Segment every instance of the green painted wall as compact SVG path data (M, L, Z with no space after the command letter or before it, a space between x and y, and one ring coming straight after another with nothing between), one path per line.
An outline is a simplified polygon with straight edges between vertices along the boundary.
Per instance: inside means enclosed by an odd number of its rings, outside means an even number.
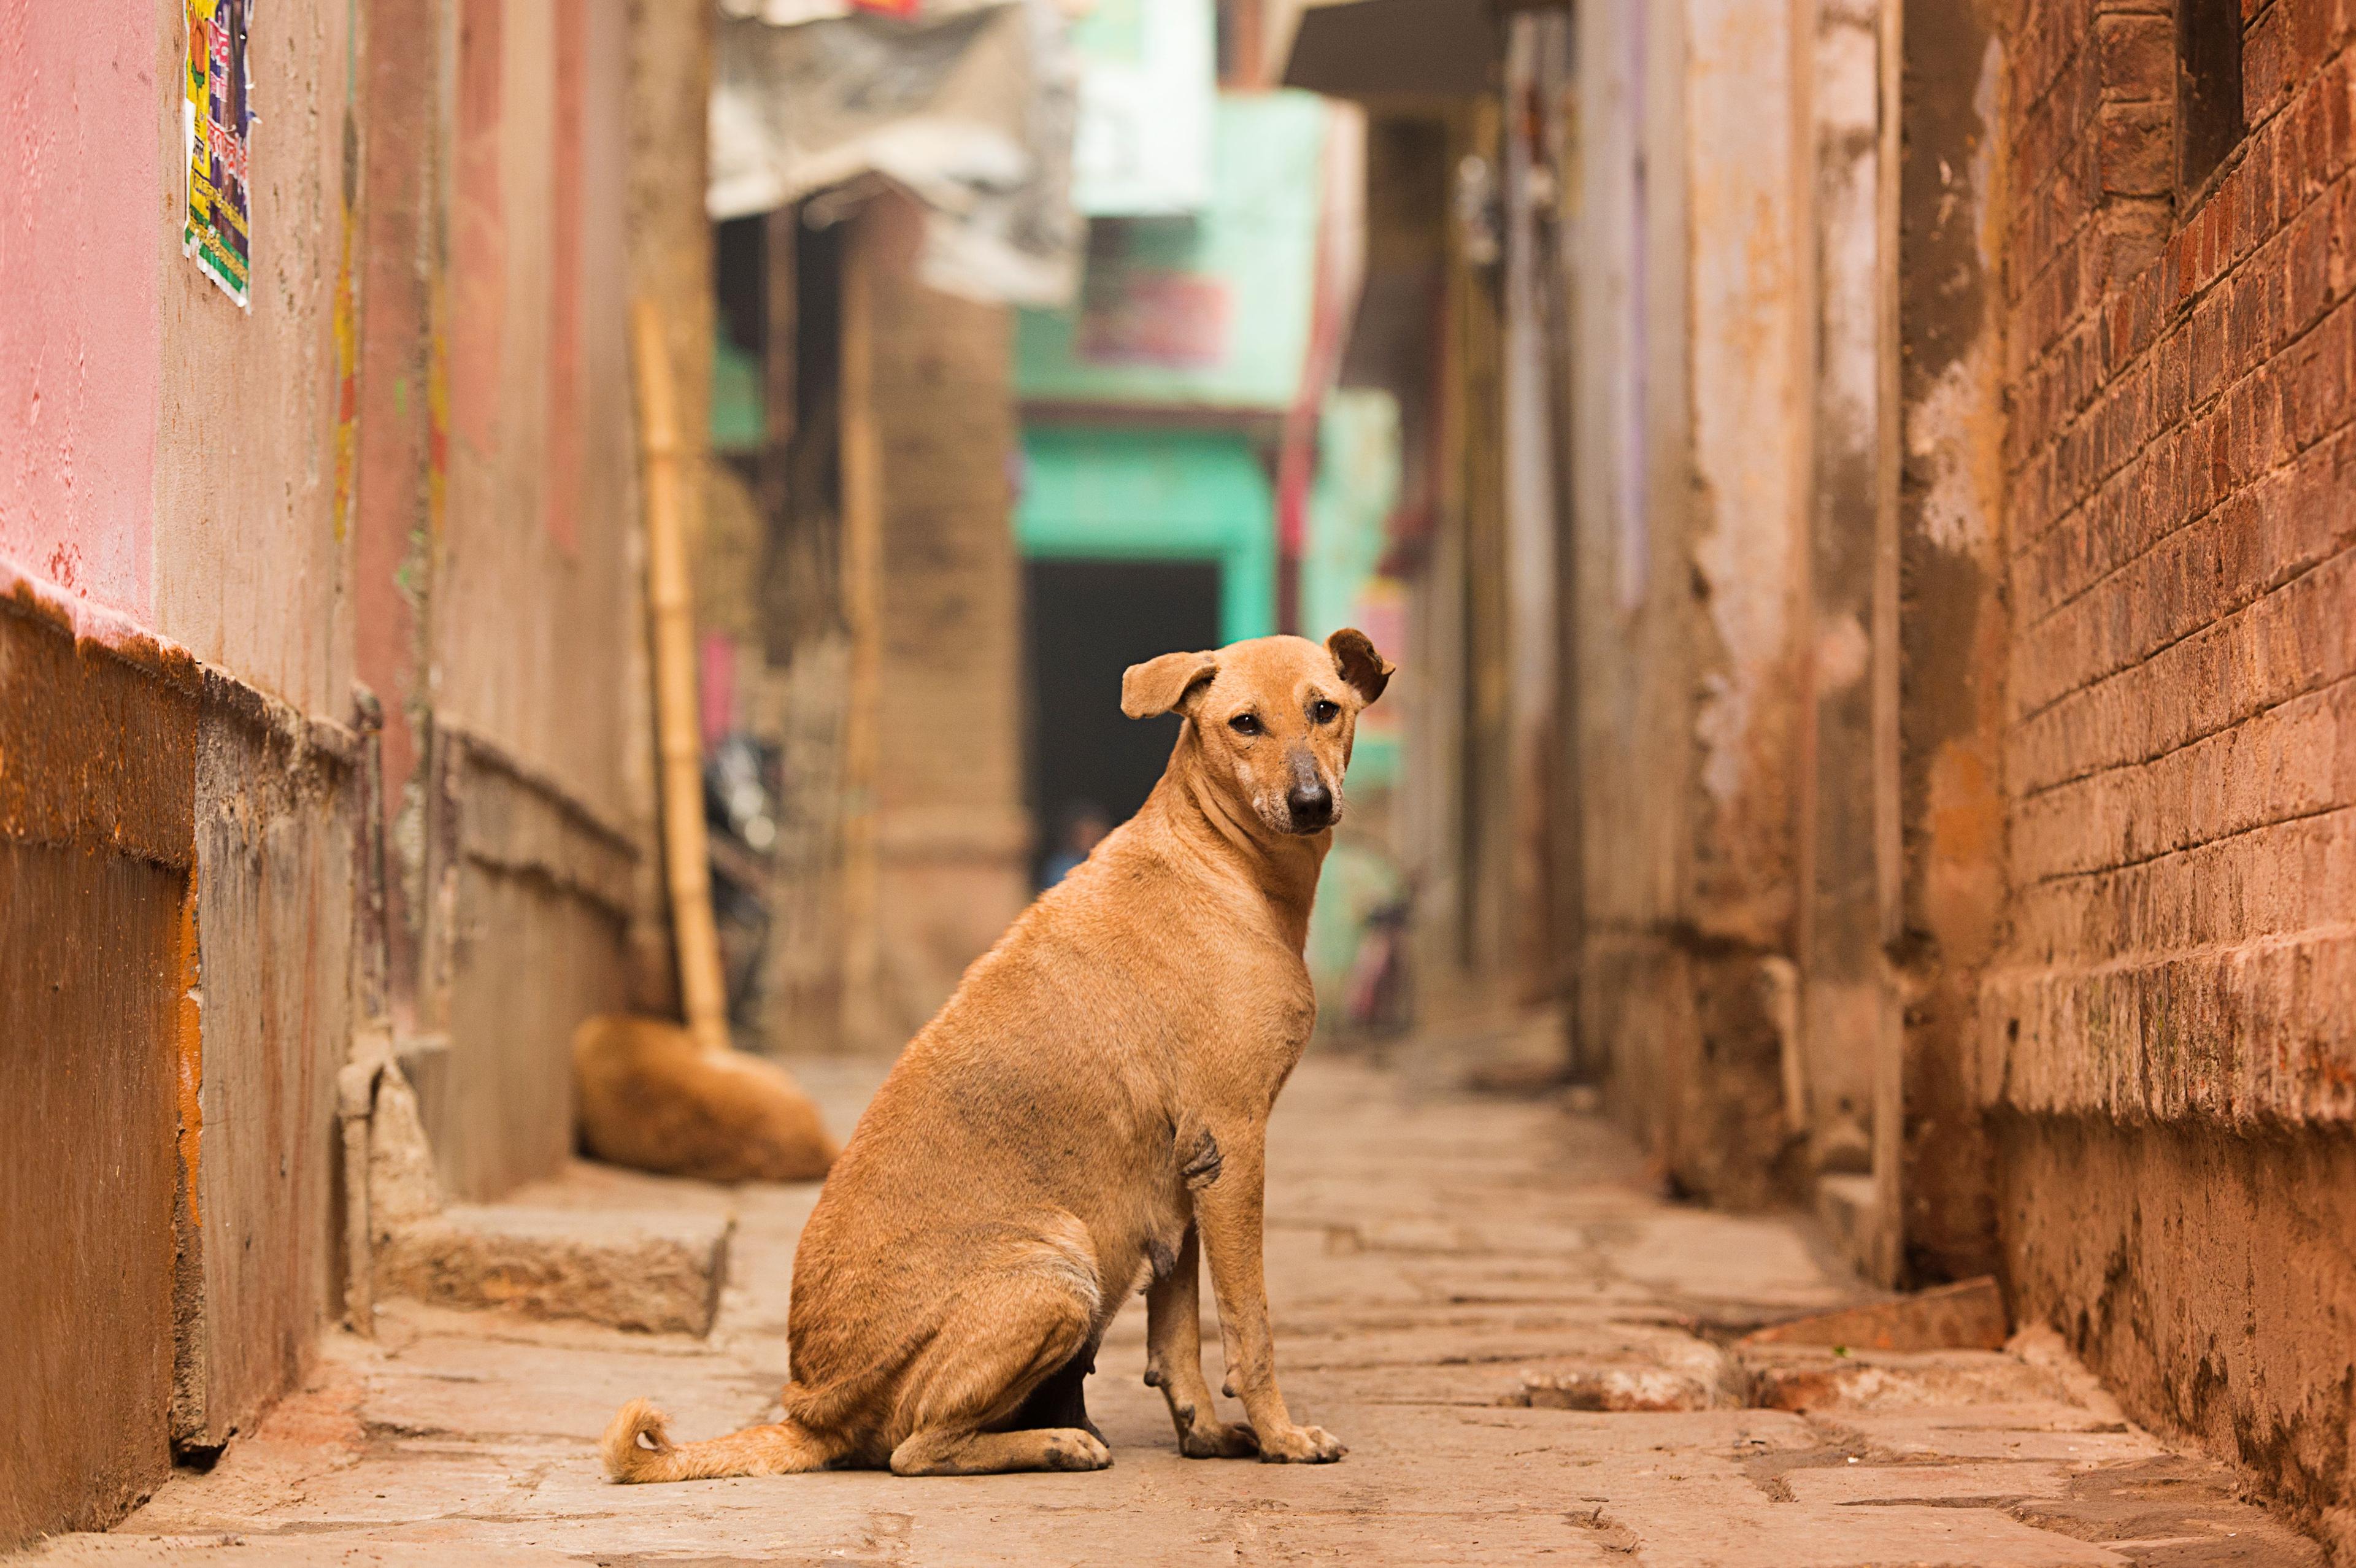
M1276 627L1276 554L1272 489L1263 466L1248 441L1237 433L1033 426L1023 432L1027 477L1015 518L1019 544L1026 557L1215 560L1221 567L1222 642L1269 635Z
M1193 218L1143 219L1094 224L1080 300L1072 309L1020 312L1015 344L1017 394L1027 400L1267 411L1289 408L1300 385L1310 336L1328 109L1314 95L1290 91L1221 97L1215 112L1211 200Z
M714 334L710 405L710 441L715 452L757 453L766 440L766 421L761 364L741 347L722 328Z
M1344 626L1356 624L1383 642L1388 634L1370 612L1369 594L1379 592L1376 572L1389 546L1388 523L1398 498L1401 473L1398 409L1395 399L1387 391L1343 388L1328 393L1320 417L1318 470L1309 496L1305 549L1300 566L1301 631L1319 641ZM1362 719L1350 772L1355 784L1387 785L1398 782L1401 742L1397 707L1377 705ZM1382 650L1396 657L1401 650L1393 645Z

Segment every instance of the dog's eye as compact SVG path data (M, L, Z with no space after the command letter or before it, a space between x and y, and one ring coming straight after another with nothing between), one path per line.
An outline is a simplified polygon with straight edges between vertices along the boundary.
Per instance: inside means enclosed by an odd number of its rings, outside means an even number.
M1239 713L1229 720L1230 727L1238 734L1251 736L1259 734L1261 727L1256 715L1249 713Z
M1312 705L1310 712L1312 721L1320 726L1330 723L1339 715L1340 709L1337 704L1328 699L1320 699Z

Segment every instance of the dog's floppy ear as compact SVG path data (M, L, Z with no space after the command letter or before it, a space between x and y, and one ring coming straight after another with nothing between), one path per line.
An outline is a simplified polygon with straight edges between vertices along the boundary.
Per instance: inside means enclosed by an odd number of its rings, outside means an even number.
M1339 675L1358 695L1364 704L1371 704L1381 695L1396 667L1381 656L1367 635L1355 628L1344 628L1333 633L1325 644Z
M1208 652L1171 653L1127 668L1122 680L1121 708L1125 717L1140 719L1169 712L1181 707L1190 691L1216 673L1216 658Z

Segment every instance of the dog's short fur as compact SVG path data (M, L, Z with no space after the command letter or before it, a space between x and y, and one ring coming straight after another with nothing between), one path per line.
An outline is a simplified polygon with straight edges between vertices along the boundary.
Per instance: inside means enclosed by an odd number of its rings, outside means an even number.
M573 1043L580 1133L584 1146L595 1157L634 1168L717 1181L816 1179L826 1175L838 1151L815 1105L789 1075L773 1062L735 1051L707 1051L680 1024L635 1015L587 1019L575 1032Z
M1141 811L1021 917L903 1053L838 1161L799 1243L789 1317L792 1373L780 1424L678 1445L647 1401L626 1405L605 1435L604 1462L616 1479L646 1481L886 1465L902 1475L1098 1468L1110 1462L1080 1398L1098 1343L1122 1300L1142 1285L1149 1301L1147 1381L1163 1389L1184 1455L1330 1462L1345 1451L1333 1435L1292 1421L1274 1374L1261 1261L1264 1135L1272 1103L1306 1046L1315 1012L1302 944L1359 711L1381 693L1391 671L1363 634L1347 629L1323 645L1285 635L1154 659L1126 672L1121 707L1132 718L1176 710L1186 719L1165 773ZM1241 1397L1248 1426L1220 1421L1200 1365L1197 1248L1209 1258L1231 1392Z

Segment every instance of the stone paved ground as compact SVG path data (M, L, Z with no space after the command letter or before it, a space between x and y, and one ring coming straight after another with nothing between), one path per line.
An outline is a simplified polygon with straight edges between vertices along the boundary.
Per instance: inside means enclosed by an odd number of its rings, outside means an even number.
M1117 1456L1102 1474L911 1480L865 1472L621 1488L600 1479L592 1443L623 1398L655 1394L692 1437L760 1419L783 1372L791 1247L813 1191L772 1188L729 1194L584 1168L563 1196L590 1204L733 1204L741 1221L720 1325L709 1342L389 1305L376 1343L334 1336L315 1381L203 1474L182 1473L115 1533L48 1541L42 1563L249 1564L832 1564L1348 1563L1641 1564L1647 1568L1931 1564L2068 1568L2319 1563L2312 1546L2229 1496L2224 1477L2129 1426L2072 1365L2040 1349L1904 1357L1784 1350L1771 1363L1724 1349L1748 1326L1862 1297L1798 1223L1684 1208L1655 1196L1629 1146L1603 1124L1550 1103L1469 1097L1429 1058L1419 1072L1312 1055L1289 1092L1272 1128L1269 1258L1280 1367L1297 1416L1329 1426L1352 1445L1337 1467L1181 1460L1158 1395L1141 1385L1142 1307L1114 1326L1089 1400ZM812 1071L812 1086L845 1125L882 1070L855 1062ZM1555 1407L1569 1402L1690 1407L1617 1412Z

